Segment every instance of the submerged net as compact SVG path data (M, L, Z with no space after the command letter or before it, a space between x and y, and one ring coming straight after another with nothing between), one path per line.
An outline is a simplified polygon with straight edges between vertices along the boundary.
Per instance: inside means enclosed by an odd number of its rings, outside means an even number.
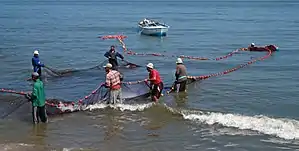
M92 93L77 101L66 101L57 99L53 99L47 98L46 101L47 114L51 115L55 115L64 113L68 113L82 110L83 109L89 105L93 105L99 103L105 103L109 99L110 91L102 84L92 92ZM150 94L150 89L147 84L146 82L141 82L137 83L122 83L121 87L122 91L122 102L124 103L128 103L131 101L141 101L146 99ZM16 94L20 95L25 96L26 92L18 92L13 90L1 89L0 88L0 92L7 93ZM25 100L25 102L29 102L27 101Z
M97 65L89 68L79 69L60 69L62 70L51 68L52 67L47 67L43 68L42 72L43 72L44 77L59 77L70 76L74 74L74 73L87 71L94 70L101 70L105 69L103 67L108 61L106 60ZM121 70L126 69L131 69L139 67L141 67L142 66L123 60L125 61L120 61L122 60L118 61L119 67L117 67ZM28 80L30 80L29 78Z
M132 84L122 83L121 87L122 93L122 100L124 103L131 100L135 100L144 99L148 97L149 95L150 89L145 82L141 82L141 83ZM110 93L109 89L105 88L104 84L103 86L102 84L100 87L93 91L90 95L85 97L83 101L82 99L82 104L87 105L92 105L98 103L105 103L109 98Z

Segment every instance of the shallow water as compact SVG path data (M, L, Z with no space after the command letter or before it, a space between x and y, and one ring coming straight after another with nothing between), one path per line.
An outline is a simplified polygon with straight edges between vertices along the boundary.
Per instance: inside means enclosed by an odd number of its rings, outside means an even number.
M33 127L31 123L30 105L26 104L6 118L0 121L0 149L5 150L142 150L245 150L298 150L299 129L298 108L298 60L296 56L298 47L299 21L297 16L299 3L295 1L200 1L196 2L190 1L179 2L165 1L138 2L134 1L65 1L61 2L17 1L3 1L0 5L1 10L0 19L0 40L2 44L0 48L1 87L11 89L29 91L31 87L30 82L26 81L31 71L31 57L34 49L39 49L42 61L47 65L57 69L93 67L104 60L103 55L112 44L119 44L114 40L102 40L96 37L111 34L123 34L129 36L125 41L127 47L137 52L162 52L170 54L210 57L222 56L240 47L245 47L252 42L258 45L276 44L281 50L273 54L270 58L224 76L212 78L189 86L188 94L172 95L163 97L159 104L150 104L120 105L116 107L108 107L104 105L91 106L88 111L50 117L50 123ZM76 100L88 94L104 80L104 72L100 70L92 70L61 78L50 79L45 83L47 96L68 100ZM257 52L237 54L229 59L221 61L194 61L184 60L190 75L202 75L221 71L266 54ZM143 36L136 33L136 23L147 16L162 20L171 26L168 36L162 38ZM127 60L142 65L153 62L161 74L166 85L172 85L175 58L125 56ZM124 71L126 81L143 80L148 74L143 67L134 70ZM24 98L1 97L1 111L8 110L10 100L20 100Z

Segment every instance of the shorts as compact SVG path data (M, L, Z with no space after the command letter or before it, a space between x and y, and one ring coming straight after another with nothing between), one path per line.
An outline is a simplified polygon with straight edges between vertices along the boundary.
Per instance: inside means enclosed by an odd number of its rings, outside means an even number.
M151 95L154 96L158 97L156 98L159 99L160 98L163 88L164 88L163 83L163 82L158 83L160 84L154 84L153 86Z

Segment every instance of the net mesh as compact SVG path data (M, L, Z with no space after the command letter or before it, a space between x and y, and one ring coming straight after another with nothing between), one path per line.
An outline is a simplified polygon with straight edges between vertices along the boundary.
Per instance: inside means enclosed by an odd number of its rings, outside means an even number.
M143 83L134 84L130 84L122 83L121 87L123 103L129 100L139 99L143 99L149 96L150 89L145 82L141 82ZM98 103L103 103L109 99L110 92L109 89L105 88L103 85L101 86L90 94L89 96L85 98L82 102L85 105L90 105Z
M42 71L46 77L60 77L72 75L73 73L86 71L103 69L103 67L108 61L106 60L97 65L89 68L81 69L66 69L60 70L49 67L45 67ZM126 61L119 61L119 69L131 69L139 67L141 67L142 66Z

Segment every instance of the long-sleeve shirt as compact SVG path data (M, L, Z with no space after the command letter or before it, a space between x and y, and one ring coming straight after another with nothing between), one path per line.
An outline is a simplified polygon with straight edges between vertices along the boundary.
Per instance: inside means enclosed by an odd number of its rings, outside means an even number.
M46 98L45 97L44 87L43 82L38 79L37 79L33 86L33 90L31 95L32 105L32 106L37 107L35 106L40 107L41 107L45 105Z
M117 58L118 57L122 59L124 59L123 55L122 55L119 53L114 51L114 52L109 51L105 53L104 56L110 59L116 60Z
M40 70L41 67L44 67L44 64L41 63L39 59L39 57L34 56L32 59L32 65L35 73L36 72L39 70Z
M116 90L120 88L121 86L120 87L121 81L121 75L118 71L112 70L110 72L106 74L106 86L113 90Z
M176 80L179 82L186 80L187 80L187 73L186 68L183 64L179 64L178 66L177 64L176 70L175 77L176 75Z

